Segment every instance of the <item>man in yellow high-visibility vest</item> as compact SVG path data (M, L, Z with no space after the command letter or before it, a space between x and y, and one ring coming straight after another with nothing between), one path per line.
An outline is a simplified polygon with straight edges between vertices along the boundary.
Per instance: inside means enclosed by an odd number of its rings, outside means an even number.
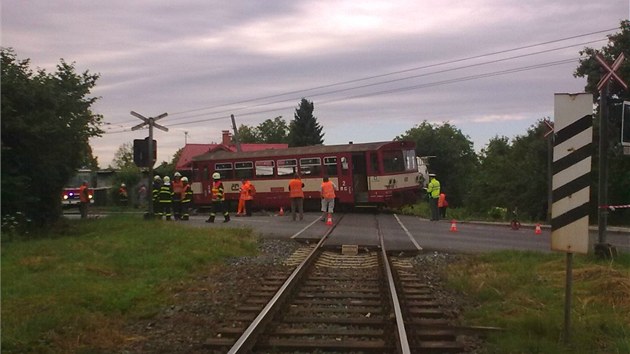
M436 178L436 174L429 174L430 181L427 187L427 191L429 199L431 211L431 221L439 221L439 215L438 202L440 194L440 182Z

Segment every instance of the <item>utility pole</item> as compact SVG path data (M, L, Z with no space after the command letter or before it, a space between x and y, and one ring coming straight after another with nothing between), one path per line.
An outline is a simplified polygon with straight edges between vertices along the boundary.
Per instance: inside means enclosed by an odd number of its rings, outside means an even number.
M184 132L185 136L185 145L187 145L187 141L188 131L186 131Z
M155 162L153 155L154 148L153 145L153 126L168 133L168 128L165 127L154 122L167 116L167 113L163 113L155 117L151 117L147 118L131 110L130 114L142 120L143 122L131 128L133 131L141 129L148 124L149 134L148 144L149 164L149 185L153 186L152 185L153 181L153 166ZM154 213L152 199L152 191L149 193L147 193L148 207L148 217L153 218Z
M231 114L231 119L232 125L234 132L234 138L238 152L242 152L240 141L238 135L237 126L236 128L235 118L233 114Z

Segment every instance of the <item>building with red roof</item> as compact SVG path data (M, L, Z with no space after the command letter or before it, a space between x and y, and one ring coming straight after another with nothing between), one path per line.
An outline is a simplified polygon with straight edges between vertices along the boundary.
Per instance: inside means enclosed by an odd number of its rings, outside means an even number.
M227 129L222 132L222 142L219 144L215 143L211 144L186 144L184 147L176 164L176 171L192 171L192 158L196 156L218 150L231 151L236 152L237 148L236 144L232 143L231 134ZM284 149L288 148L288 144L269 144L247 143L241 143L241 150L245 152L273 149Z

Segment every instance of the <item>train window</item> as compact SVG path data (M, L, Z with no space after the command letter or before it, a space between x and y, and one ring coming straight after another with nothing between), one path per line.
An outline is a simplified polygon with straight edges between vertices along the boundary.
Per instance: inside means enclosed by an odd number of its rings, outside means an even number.
M411 171L417 171L418 167L416 158L415 154L415 150L406 150L402 153L404 153L405 159L405 166L406 170Z
M278 176L282 176L293 175L296 171L297 173L297 160L295 159L288 159L284 160L277 160L277 172Z
M379 174L379 165L378 156L376 152L371 152L370 155L371 168L371 172L375 174Z
M322 167L321 166L321 158L301 158L300 161L300 171L301 175L306 176L321 176Z
M403 152L399 150L395 151L383 151L383 167L385 173L398 172L405 172L405 159L403 156Z
M270 160L265 160L263 161L257 161L255 162L255 166L256 176L259 177L266 177L273 176L274 174L274 165L275 167L274 161Z
M203 169L202 180L205 181L209 180L209 171L207 166L206 165Z
M238 179L249 179L253 177L253 162L237 162L234 164L236 177Z
M325 157L324 160L325 169L325 174L329 176L336 176L338 175L337 170L337 157Z
M219 163L215 164L215 171L220 173L222 179L233 179L234 177L234 173L232 167L232 163Z

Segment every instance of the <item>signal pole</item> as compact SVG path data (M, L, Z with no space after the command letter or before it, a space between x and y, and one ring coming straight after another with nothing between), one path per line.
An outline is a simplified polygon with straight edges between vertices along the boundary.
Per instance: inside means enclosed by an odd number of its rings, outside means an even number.
M617 74L617 70L621 67L625 58L623 52L615 59L612 65L609 65L601 54L597 53L595 56L596 61L603 67L604 74L597 85L597 87L600 92L600 101L599 105L600 111L599 162L598 201L598 241L595 245L595 254L599 254L605 258L610 258L615 250L606 243L606 234L608 210L608 150L609 146L608 141L608 102L609 86L611 79L619 84L624 90L628 90L628 86L621 77Z
M153 183L153 166L155 162L153 155L153 126L168 133L168 128L165 127L154 122L167 116L167 113L163 113L155 117L151 117L147 118L131 110L130 114L142 120L143 122L131 128L132 131L138 130L148 125L149 133L148 145L149 163L149 183ZM148 207L148 215L152 218L154 214L152 199L152 189L151 193L147 193Z

